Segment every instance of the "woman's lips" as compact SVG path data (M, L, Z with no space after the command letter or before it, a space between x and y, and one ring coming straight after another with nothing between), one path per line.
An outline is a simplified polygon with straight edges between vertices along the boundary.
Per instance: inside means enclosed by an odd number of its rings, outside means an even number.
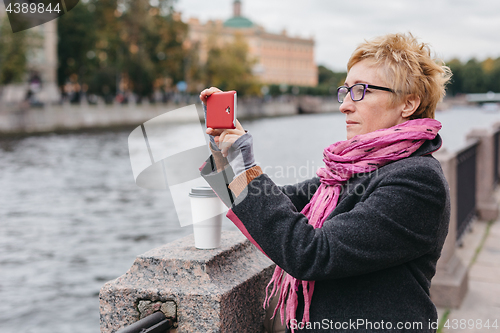
M357 124L359 123L349 120L347 120L346 123L346 127L350 127Z

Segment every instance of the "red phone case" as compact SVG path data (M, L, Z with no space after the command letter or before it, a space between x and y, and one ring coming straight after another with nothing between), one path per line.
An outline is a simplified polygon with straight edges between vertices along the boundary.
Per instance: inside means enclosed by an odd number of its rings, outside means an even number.
M235 124L236 116L237 99L237 95L236 91L228 91L226 92L220 92L214 93L207 98L207 107L206 126L211 128L218 129L232 129L236 128Z

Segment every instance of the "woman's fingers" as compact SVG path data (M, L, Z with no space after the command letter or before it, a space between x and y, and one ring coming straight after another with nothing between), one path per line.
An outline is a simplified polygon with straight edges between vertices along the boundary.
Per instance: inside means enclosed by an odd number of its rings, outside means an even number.
M208 128L206 129L206 133L213 136L219 136L223 133L226 132L232 134L237 134L241 135L245 134L245 130L239 125L240 128L230 129L218 129ZM239 124L238 122L237 126Z
M217 137L215 137L215 141L218 142L219 149L220 149L224 157L226 157L229 149L232 145L237 140L243 135L245 134L245 130L233 129L226 129Z
M236 129L244 132L246 131L244 129L238 120L237 119L235 120L236 124Z
M225 130L223 129L219 129L207 128L206 133L213 136L218 136Z
M235 134L229 130L225 130L220 134L219 139L219 145L223 145L225 146L229 144L229 145L233 145L231 144L234 143L235 140L234 139L231 143L231 139ZM220 149L222 150L221 146Z
M202 102L202 103L206 104L206 101L208 97L212 94L216 92L221 92L221 90L215 87L212 87L205 89L201 92L199 97Z
M227 152L234 142L240 137L246 133L238 122L237 124L242 129L235 128L237 129L217 129L207 128L206 133L210 135L214 136L214 140L225 158L227 156Z
M229 134L223 133L224 137L221 136L219 139L219 147L223 156L226 157L229 149L240 136L235 134Z

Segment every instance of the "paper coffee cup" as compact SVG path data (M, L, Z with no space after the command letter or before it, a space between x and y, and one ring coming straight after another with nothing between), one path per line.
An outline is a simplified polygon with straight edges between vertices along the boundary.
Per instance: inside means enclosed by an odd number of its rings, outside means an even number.
M191 207L193 222L193 228L195 244L195 247L199 249L213 249L220 246L221 237L222 215L224 208L221 201L210 187L197 187L191 189L189 195L191 203Z

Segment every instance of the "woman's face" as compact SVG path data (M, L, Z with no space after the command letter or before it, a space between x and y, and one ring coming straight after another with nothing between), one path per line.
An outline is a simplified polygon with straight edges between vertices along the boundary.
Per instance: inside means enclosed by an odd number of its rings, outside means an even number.
M392 92L367 88L364 98L359 101L352 101L350 94L347 95L340 107L340 111L346 115L347 140L355 136L361 134L365 134L379 129L388 128L409 120L402 117L404 104L391 105ZM365 59L352 66L348 73L345 83L346 86L350 87L357 83L362 83L384 87L388 87L387 83L380 71L371 61Z

